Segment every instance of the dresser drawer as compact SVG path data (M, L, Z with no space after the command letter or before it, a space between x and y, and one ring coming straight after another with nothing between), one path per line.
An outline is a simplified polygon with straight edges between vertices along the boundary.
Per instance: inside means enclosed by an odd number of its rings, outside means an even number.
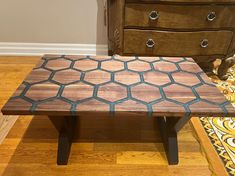
M235 28L235 5L199 5L178 5L156 4L148 4L128 3L125 7L125 28L132 27L155 28L164 28L185 29L192 28L196 29L201 28Z
M150 30L145 30L125 29L124 32L124 47L123 45L124 54L133 55L147 55L152 56L150 55L167 56L190 56L205 55L203 56L212 55L225 55L229 47L233 34L233 32L229 31L212 31L190 32L173 32Z

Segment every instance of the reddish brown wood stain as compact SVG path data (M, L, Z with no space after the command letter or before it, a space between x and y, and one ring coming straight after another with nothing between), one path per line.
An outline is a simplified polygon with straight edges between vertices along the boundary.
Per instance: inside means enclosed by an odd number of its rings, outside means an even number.
M235 109L227 102L225 98L219 91L210 81L200 68L192 59L188 58L134 57L127 57L115 56L111 57L105 56L45 56L36 67L28 76L12 97L6 104L2 110L3 114L23 114L66 115L85 112L107 113L111 112L138 112L153 113L154 115L177 116L183 116L187 113L193 115L206 115L211 114L224 116L228 114L235 115Z

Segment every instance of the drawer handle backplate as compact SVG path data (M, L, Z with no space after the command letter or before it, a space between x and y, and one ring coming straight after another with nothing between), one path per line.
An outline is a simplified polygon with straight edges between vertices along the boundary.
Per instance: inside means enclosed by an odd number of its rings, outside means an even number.
M207 48L209 45L209 41L207 39L203 39L201 42L201 47L203 48Z
M214 12L210 12L207 17L207 20L210 21L214 21L216 18L216 13Z
M159 12L155 11L151 11L153 12L150 12L149 17L150 20L154 20L153 21L158 19L159 17Z
M146 43L146 46L149 48L153 48L155 45L155 43L153 39L148 39Z

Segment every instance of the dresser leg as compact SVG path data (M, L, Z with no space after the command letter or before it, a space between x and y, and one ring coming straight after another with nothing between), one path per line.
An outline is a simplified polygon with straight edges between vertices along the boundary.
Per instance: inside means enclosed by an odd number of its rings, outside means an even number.
M179 160L178 157L178 148L177 133L174 127L178 120L178 118L172 117L164 118L166 117L157 117L158 122L164 146L165 150L169 165L177 165Z
M114 54L115 53L111 50L108 50L108 56L113 56Z
M218 77L222 80L227 80L228 78L227 72L229 68L233 66L235 63L235 57L228 57L230 58L223 59L220 66L219 65L218 72Z
M58 143L57 160L57 164L60 165L67 165L70 153L70 151L74 134L74 132L76 125L76 118L75 116L59 117L49 116L49 118L59 133Z
M215 58L205 57L195 57L193 58L195 61L201 68L205 73L209 75L213 74L214 64L213 64L216 59Z

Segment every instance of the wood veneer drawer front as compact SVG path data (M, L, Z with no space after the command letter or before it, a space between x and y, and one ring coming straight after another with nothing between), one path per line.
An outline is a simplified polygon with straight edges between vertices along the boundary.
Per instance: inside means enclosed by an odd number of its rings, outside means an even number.
M229 47L233 34L233 32L229 31L212 31L190 32L170 32L164 31L144 30L124 29L124 44L123 48L124 50L124 54L139 55L147 55L152 56L150 55L167 56L189 56L206 55L204 56L211 55L225 55Z
M235 27L235 5L204 5L174 5L152 4L135 4L129 3L131 4L126 4L125 11L125 27L144 27L175 28L192 28L196 29L201 28L216 28Z

